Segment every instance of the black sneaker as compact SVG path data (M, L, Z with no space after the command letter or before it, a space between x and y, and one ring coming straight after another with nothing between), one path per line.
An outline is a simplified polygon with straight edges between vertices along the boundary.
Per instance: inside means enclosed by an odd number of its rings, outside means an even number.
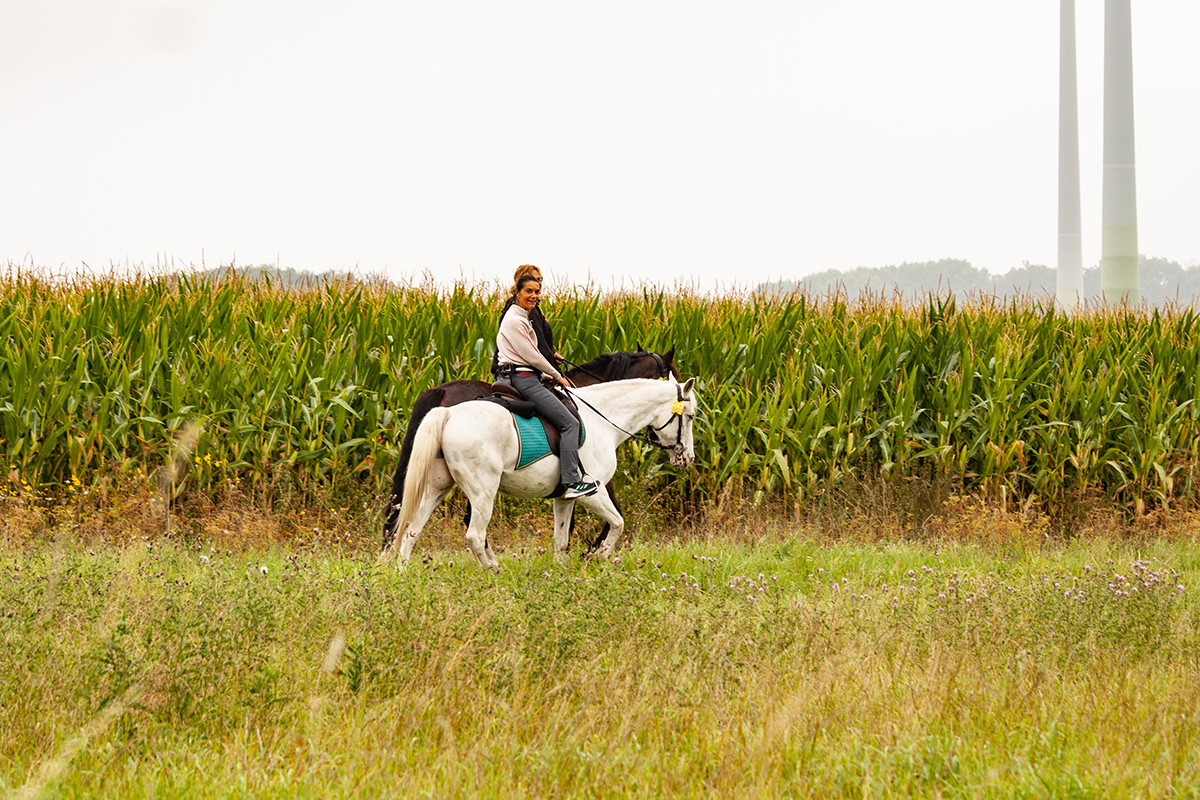
M589 496L597 492L600 486L598 481L581 481L576 483L567 485L561 499L573 499L581 497Z

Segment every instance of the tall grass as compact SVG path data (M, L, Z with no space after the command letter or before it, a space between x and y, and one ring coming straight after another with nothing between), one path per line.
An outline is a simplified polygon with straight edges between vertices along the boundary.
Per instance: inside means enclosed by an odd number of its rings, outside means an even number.
M1039 300L958 302L934 296L915 309L883 298L712 297L658 290L612 294L587 289L553 295L545 304L566 355L577 362L607 350L675 348L682 372L700 377L705 411L697 426L697 468L681 476L636 444L627 446L622 465L624 484L660 492L674 502L712 504L731 496L801 505L835 487L876 482L901 488L934 482L1007 505L1061 512L1090 497L1111 501L1132 514L1196 505L1200 440L1198 319L1192 310L1096 312L1067 317ZM0 453L7 460L9 492L91 485L161 465L184 426L200 425L194 452L174 491L290 486L317 494L336 482L357 475L382 494L407 414L417 393L448 379L483 377L490 359L500 298L491 290L460 286L446 293L345 282L295 291L260 283L187 277L57 281L12 274L0 286Z
M1195 796L1200 790L1200 622L1192 599L1200 562L1194 545L1076 542L1063 548L827 544L779 538L747 550L720 539L686 545L634 545L611 564L558 566L545 554L510 549L503 574L484 580L466 552L444 551L401 572L325 552L236 554L164 543L125 547L0 549L0 788L65 797L419 797L700 797Z

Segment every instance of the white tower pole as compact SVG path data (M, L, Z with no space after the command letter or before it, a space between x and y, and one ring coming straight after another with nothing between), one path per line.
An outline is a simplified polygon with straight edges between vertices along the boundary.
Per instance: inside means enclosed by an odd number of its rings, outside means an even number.
M1061 307L1068 311L1074 311L1083 300L1084 294L1081 235L1079 146L1075 20L1074 0L1060 0L1060 80L1058 222L1057 298Z
M1130 0L1105 0L1103 188L1101 282L1105 303L1136 305L1140 304L1136 198L1131 18Z

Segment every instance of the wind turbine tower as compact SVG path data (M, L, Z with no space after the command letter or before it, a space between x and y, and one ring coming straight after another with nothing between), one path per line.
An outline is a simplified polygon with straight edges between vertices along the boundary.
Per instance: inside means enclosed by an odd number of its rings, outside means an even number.
M1136 199L1131 21L1130 0L1105 0L1104 87L1104 112L1101 286L1105 304L1138 306L1140 299Z
M1084 294L1081 235L1079 145L1074 0L1060 0L1060 73L1058 254L1057 273L1057 298L1061 307L1072 312L1081 304Z

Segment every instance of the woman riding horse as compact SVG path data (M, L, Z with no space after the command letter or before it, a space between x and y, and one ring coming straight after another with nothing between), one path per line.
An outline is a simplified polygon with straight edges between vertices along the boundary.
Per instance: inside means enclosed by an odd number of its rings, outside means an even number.
M476 380L456 379L426 390L417 397L410 413L393 477L393 484L385 514L382 542L384 551L391 546L400 508L403 501L403 488L416 434L422 420L434 408L452 406L491 394L493 390L492 384ZM602 382L632 378L674 379L682 383L682 377L673 362L674 348L662 353L645 352L639 345L638 350L602 354L564 373L577 388ZM610 500L620 509L611 481L605 486ZM604 530L598 542L609 532Z
M624 532L624 518L605 493L598 492L572 501L555 495L560 477L559 466L551 457L517 468L520 442L509 411L492 402L467 402L449 408L432 408L422 422L416 436L404 488L405 498L392 544L381 554L381 561L409 561L414 546L431 514L456 484L474 508L466 535L469 547L484 568L494 571L500 566L486 536L498 491L519 498L553 498L555 558L564 558L569 544L569 523L574 505L581 504L605 521L609 530L594 552L603 559L612 555ZM617 469L617 448L632 436L669 452L671 465L684 468L695 461L693 429L698 407L693 378L681 384L671 380L631 379L600 383L574 391L590 430L582 450L600 480L609 481ZM634 433L649 427L647 436Z
M385 514L382 540L383 550L390 548L403 497L403 486L416 432L425 415L433 408L457 405L492 393L492 384L477 380L457 379L423 391L414 402L403 439L399 459L393 475L393 484ZM576 387L600 382L636 377L683 380L673 363L674 347L662 354L643 351L640 344L636 351L606 353L568 371L567 376ZM554 345L553 332L539 305L529 314L537 340L537 350L557 368L563 360ZM501 318L515 302L517 291L515 284L524 276L533 275L541 282L542 274L537 265L525 264L517 268L514 275L514 284L501 313ZM620 508L610 481L606 488L612 503ZM494 377L499 370L498 353L492 359L491 372ZM607 523L600 538L607 534Z
M509 383L528 401L532 403L539 414L558 428L560 435L560 479L563 489L562 498L568 500L591 495L600 488L599 482L585 479L578 455L580 432L579 422L556 396L542 382L542 374L565 387L571 387L570 383L538 348L538 340L529 316L537 308L541 294L541 281L532 275L524 275L517 282L513 303L504 314L496 340L499 367L496 380Z

